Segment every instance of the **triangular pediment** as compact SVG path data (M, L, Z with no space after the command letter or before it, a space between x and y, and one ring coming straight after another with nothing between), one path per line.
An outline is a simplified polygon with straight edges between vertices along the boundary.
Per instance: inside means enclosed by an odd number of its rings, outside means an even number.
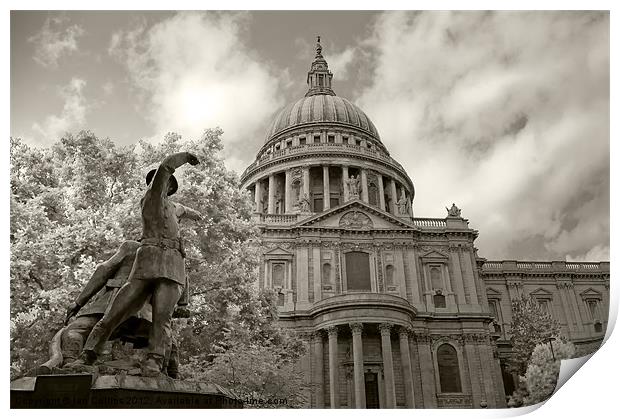
M432 250L427 253L423 255L422 256L423 259L447 259L448 257L448 255L447 255L435 250Z
M264 253L264 255L273 256L290 256L294 255L290 252L280 247L275 247L275 248L268 251Z
M602 294L592 288L588 288L588 289L584 291L579 294L582 298L583 299L589 299L587 298L594 299L602 299Z
M553 295L552 292L549 291L542 288L538 288L530 293L531 296L536 297L550 297Z
M487 288L486 292L488 298L499 298L503 295L499 291L493 288Z
M320 228L333 229L356 230L412 230L416 228L413 225L386 212L382 211L359 200L353 200L334 208L306 219L295 225L298 228Z

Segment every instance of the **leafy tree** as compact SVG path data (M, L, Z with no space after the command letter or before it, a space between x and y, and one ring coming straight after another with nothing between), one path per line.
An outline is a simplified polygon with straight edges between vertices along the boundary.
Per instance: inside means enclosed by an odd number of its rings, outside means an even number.
M542 309L534 297L530 296L523 296L512 301L511 343L512 345L512 351L508 365L510 370L520 375L525 374L526 368L533 351L536 346L551 339L559 337L560 333L559 324L551 316Z
M565 359L569 359L575 356L575 348L572 343L563 339L556 339L547 343L538 344L533 351L524 376L519 376L519 388L511 397L509 404L512 406L524 406L536 404L547 400L553 393L556 387L560 369L561 360Z
M222 149L220 129L210 129L198 140L186 141L171 132L158 145L140 141L136 147L120 147L108 139L101 139L88 131L66 136L49 148L29 147L20 140L11 138L11 377L21 376L47 357L47 346L53 335L62 325L65 309L78 294L97 264L111 256L123 240L140 237L141 230L139 201L145 190L144 175L168 154L183 150L196 154L202 164L177 170L180 191L172 198L201 212L205 216L202 222L182 222L181 231L187 253L187 269L191 284L191 318L178 325L182 359L189 366L184 370L187 378L210 378L199 373L221 363L225 356L234 359L244 347L253 354L252 362L255 367L286 378L276 382L286 383L291 394L299 393L298 382L291 377L290 366L303 351L298 340L277 328L273 296L255 287L262 250L257 230L251 222L252 204L247 192L240 189L237 174L226 169L220 155ZM246 370L246 381L250 382L251 371ZM238 372L236 381L244 377Z

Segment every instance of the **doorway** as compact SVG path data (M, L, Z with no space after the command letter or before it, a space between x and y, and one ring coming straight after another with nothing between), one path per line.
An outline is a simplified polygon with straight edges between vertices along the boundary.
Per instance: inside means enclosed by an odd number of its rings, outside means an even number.
M379 394L378 377L377 373L368 372L364 374L365 384L366 406L367 409L379 409Z

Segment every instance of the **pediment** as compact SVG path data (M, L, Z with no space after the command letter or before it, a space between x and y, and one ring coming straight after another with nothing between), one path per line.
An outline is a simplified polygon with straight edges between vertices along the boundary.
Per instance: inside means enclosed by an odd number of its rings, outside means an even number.
M280 247L275 247L275 248L268 251L264 253L264 256L271 259L276 258L292 258L294 254Z
M553 294L553 293L543 288L539 288L535 290L531 292L530 291L530 295L534 297L540 297L551 298Z
M579 294L582 298L583 299L602 299L602 294L592 288L588 288L588 289L584 291Z
M487 288L486 292L488 298L497 298L495 299L501 298L502 294L497 290L493 288Z
M424 259L448 259L448 255L447 255L435 250L432 250L422 255L423 260Z
M299 223L294 227L303 228L318 228L352 230L392 230L415 229L412 225L388 213L371 206L359 200L354 200L314 216Z

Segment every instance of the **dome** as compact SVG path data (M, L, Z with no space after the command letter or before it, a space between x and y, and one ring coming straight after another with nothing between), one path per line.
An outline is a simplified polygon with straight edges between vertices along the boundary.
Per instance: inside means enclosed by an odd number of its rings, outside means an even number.
M266 141L267 142L282 132L291 128L316 123L335 123L359 129L367 133L376 139L381 140L375 126L367 115L358 107L346 99L333 94L314 94L303 98L286 106L280 111L276 115L269 127L267 132Z

